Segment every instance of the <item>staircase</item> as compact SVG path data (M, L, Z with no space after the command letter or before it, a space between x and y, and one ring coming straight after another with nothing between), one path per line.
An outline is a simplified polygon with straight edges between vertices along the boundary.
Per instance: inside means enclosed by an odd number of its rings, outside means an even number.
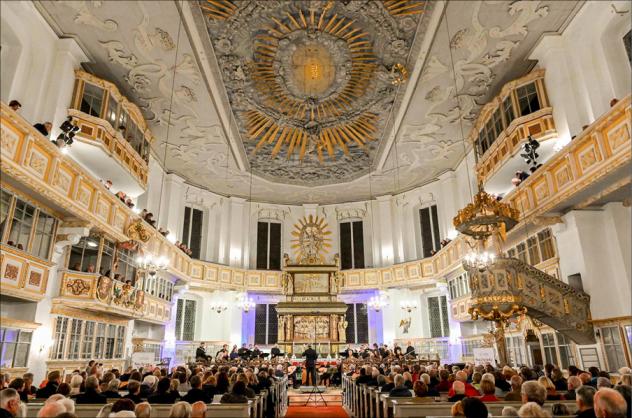
M490 312L494 307L503 312L509 312L516 305L527 309L527 315L551 327L565 335L578 344L594 344L595 340L590 311L590 296L584 292L574 288L552 276L545 273L517 259L511 258L497 258L492 266L483 271L473 268L468 268L472 296L470 309L478 308L480 312Z

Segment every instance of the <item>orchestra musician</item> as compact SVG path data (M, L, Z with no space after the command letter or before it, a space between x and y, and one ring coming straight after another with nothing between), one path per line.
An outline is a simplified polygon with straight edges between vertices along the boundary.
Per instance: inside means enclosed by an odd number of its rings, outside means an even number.
M387 344L383 344L383 345L380 349L380 355L382 359L389 357L391 354L390 350L388 348Z
M366 345L362 345L360 348L360 356L364 359L366 359L370 357L371 356L371 352L368 346Z
M310 383L310 376L313 387L317 385L316 362L317 362L318 356L317 352L313 349L311 344L309 344L308 347L302 355L305 359L305 365L307 377L306 385Z
M243 359L247 359L249 358L251 354L251 350L248 348L246 343L243 343L242 347L237 351L238 356Z
M396 342L394 345L394 347L393 354L398 358L402 356L402 350Z
M196 349L196 360L199 361L203 361L206 365L212 358L212 356L206 354L205 347L205 342L201 341L203 342L200 342L200 346Z
M236 344L234 344L229 356L230 358L230 360L234 360L238 358L239 357L238 352L238 348Z
M408 357L413 357L416 355L415 350L415 349L412 345L411 341L408 341L408 345L406 349L405 356Z
M271 349L270 354L271 352L271 357L272 359L278 357L280 357L282 354L277 344L275 344Z
M255 345L252 350L251 354L251 358L256 358L261 357L262 353L263 354L261 350L259 349L257 345Z
M229 358L228 345L226 344L224 344L220 350L216 353L216 359L217 361L228 360Z

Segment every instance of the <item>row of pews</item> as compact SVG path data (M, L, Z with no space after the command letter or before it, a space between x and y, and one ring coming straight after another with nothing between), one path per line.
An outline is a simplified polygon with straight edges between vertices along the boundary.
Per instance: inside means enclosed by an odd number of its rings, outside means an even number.
M453 402L447 402L447 393L442 393L440 398L429 402L427 398L392 398L386 393L379 392L379 388L362 384L357 384L349 377L343 374L342 385L343 391L342 396L343 406L350 415L356 418L396 418L447 417L451 416L451 409ZM489 412L494 416L501 416L502 409L507 406L512 406L519 410L521 403L517 402L506 402L502 401L485 403ZM554 401L545 403L544 408L551 412L551 406L558 402L566 405L573 415L577 409L575 401Z
M207 404L208 409L205 417L212 418L264 418L272 415L268 411L269 406L274 408L274 418L280 418L286 415L288 405L287 376L284 379L276 381L268 390L264 390L253 398L249 399L248 404L227 404L213 403ZM95 418L103 405L91 404L93 405L75 405L75 414L80 418ZM151 404L151 416L156 418L161 417L168 417L172 405L168 404ZM43 405L44 400L36 399L27 403L27 417L36 416ZM113 403L117 399L108 399L108 403ZM272 403L267 403L270 396Z

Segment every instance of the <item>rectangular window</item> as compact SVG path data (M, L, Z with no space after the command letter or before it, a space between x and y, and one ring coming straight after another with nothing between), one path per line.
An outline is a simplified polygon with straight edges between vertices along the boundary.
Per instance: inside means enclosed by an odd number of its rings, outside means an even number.
M281 270L281 223L259 221L257 225L257 239L256 268L263 270Z
M521 243L516 246L517 256L518 259L528 264L527 253L526 249L526 245L523 241L523 243Z
M541 260L545 261L555 256L555 251L554 247L553 240L550 229L545 229L545 230L538 232L537 236L540 249Z
M536 88L535 82L520 87L516 90L520 112L520 116L524 116L540 110L540 104Z
M621 338L618 326L613 326L611 327L605 327L600 329L600 331L603 342L604 349L608 366L608 371L613 372L617 371L620 368L627 365L625 357Z
M516 252L515 248L512 248L507 251L507 256L510 258L515 258L516 256Z
M503 125L501 113L501 109L499 108L493 113L491 121L492 121L493 126L494 130L495 138L498 138L503 131L504 130Z
M502 109L504 116L506 127L508 127L515 118L515 114L513 109L512 96L511 94L505 98L502 103Z
M197 304L195 300L183 299L178 299L176 315L176 339L182 341L190 341L194 340L195 332L195 325Z
M543 333L542 336L542 340L544 351L545 357L544 361L555 365L559 364L557 357L555 346L554 333Z
M8 240L9 245L13 245L22 250L27 250L30 236L33 225L34 217L36 208L19 199L16 199L15 208L11 225L11 228Z
M574 358L574 354L572 349L570 340L563 334L557 332L556 335L558 343L559 350L560 356L561 368L567 369L569 365L575 365L576 363Z
M52 359L63 359L65 354L65 349L68 324L69 319L65 317L57 317L55 331L55 338L54 340L55 344L52 353Z
M103 358L105 351L105 344L106 324L102 323L97 323L97 330L95 340L95 347L94 358Z
M134 285L135 284L137 268L136 261L136 253L126 249L117 249L117 260L118 268L115 272L120 276L114 278L124 282L128 280Z
M255 344L263 345L276 344L278 337L278 320L276 310L276 305L272 304L257 304L255 310Z
M0 368L26 367L31 343L32 331L7 328L0 328Z
M110 359L114 358L114 352L116 336L116 325L108 324L107 329L107 333L105 343L105 358Z
M8 215L10 210L11 202L13 197L12 194L4 190L0 190L0 241L4 235L5 227L6 229Z
M540 263L540 254L539 252L537 238L535 237L531 237L527 239L527 245L530 263L533 267L534 266Z
M182 241L192 252L191 258L200 259L202 239L203 223L203 211L189 207L185 207L184 220L182 236L183 237Z
M71 247L68 268L75 271L89 272L92 271L96 272L96 268L98 257L99 247L101 239L96 236L91 236L87 237L82 237L79 242ZM104 270L101 274L105 274Z
M347 311L345 317L345 319L348 323L345 334L347 343L354 344L364 344L368 343L368 312L366 304L358 303L354 303L350 304L347 304Z
M115 131L118 131L117 121L118 119L118 103L116 99L110 93L105 118L110 124Z
M364 255L363 232L363 221L352 221L348 222L340 222L340 250L341 268L345 269L364 268L365 264Z
M35 256L44 259L49 259L51 246L53 239L56 223L55 218L41 211L39 212L31 252Z
M84 327L83 341L81 351L81 359L91 359L92 357L93 344L95 327L95 322L91 321L86 321Z
M449 337L449 320L448 315L447 300L446 296L439 296L437 297L428 297L428 316L430 323L431 338L445 337Z
M84 83L84 88L83 95L80 106L80 111L89 115L97 117L101 117L101 109L103 101L103 90L97 86L88 83Z
M486 151L488 149L487 145L486 132L484 126L479 133L478 139L477 142L479 151L479 155L483 155Z
M81 336L83 321L79 319L72 319L71 322L69 340L68 356L66 357L69 359L78 359L79 357L81 342Z
M103 244L101 252L101 259L99 269L100 274L105 275L109 277L113 277L112 270L113 266L113 262L116 250L116 247L114 243L103 238Z
M125 338L125 334L126 328L123 326L118 326L117 329L116 339L115 358L123 358L123 354Z
M14 358L13 367L27 367L28 356L30 349L32 337L32 331L20 330Z
M440 237L439 228L437 206L433 204L432 206L423 208L419 210L420 218L422 248L422 257L425 258L431 256L440 249Z

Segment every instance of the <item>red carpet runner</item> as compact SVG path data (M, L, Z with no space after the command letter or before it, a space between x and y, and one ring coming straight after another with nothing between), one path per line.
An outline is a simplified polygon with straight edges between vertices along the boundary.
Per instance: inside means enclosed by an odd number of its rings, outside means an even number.
M348 418L347 414L341 406L320 406L316 407L312 406L289 406L285 418L326 418Z

